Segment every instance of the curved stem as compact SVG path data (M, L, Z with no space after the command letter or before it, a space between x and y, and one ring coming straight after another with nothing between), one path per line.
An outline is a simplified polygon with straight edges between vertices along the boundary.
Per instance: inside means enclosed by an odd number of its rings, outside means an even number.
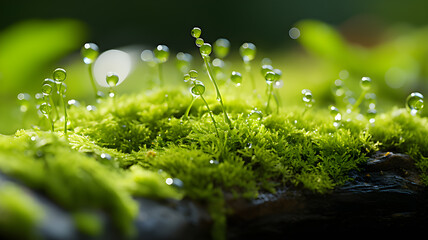
M356 102L355 103L352 108L352 112L353 112L357 109L364 99L365 96L368 91L368 90L365 89L360 95Z
M64 135L66 139L68 139L68 135L67 131L68 121L67 108L64 96L61 94L60 96L62 99L64 111Z
M209 114L212 120L215 127L216 132L218 137L219 137L220 141L221 141L221 140L218 130L216 122L212 114L212 111L210 109L208 104L205 99L202 95L202 93L200 96L201 98L204 102L207 107Z
M255 81L253 75L251 73L251 66L249 61L244 61L246 72L248 76L249 74L252 84L253 91L256 91Z
M185 118L183 119L188 119L188 116L192 106L197 98L196 98L192 96L192 100L190 104L186 110L186 111L183 117Z
M270 85L269 83L268 98L266 108L266 113L270 112L269 111L270 104L270 100L272 95L273 87L273 83L271 83Z
M92 71L92 64L88 64L88 70L90 79L94 92L95 98L98 98L98 92L94 79Z
M204 56L202 56L203 59L209 76L211 81L212 81L216 90L217 99L220 103L224 116L225 121L231 128L231 121L228 116L225 110L223 103L222 97L216 82L211 68L210 67L208 60L208 58Z
M162 87L164 86L164 84L162 72L162 63L159 63L157 64L158 66L159 82L161 88Z

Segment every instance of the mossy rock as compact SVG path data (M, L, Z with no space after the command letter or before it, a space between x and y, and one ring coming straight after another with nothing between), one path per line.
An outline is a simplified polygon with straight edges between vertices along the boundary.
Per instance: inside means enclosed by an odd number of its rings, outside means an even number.
M365 171L369 159L381 151L405 154L411 158L412 172L416 174L417 182L421 187L415 193L423 192L428 181L428 123L425 117L412 116L400 108L378 116L374 125L363 117L354 115L346 116L339 127L334 126L332 118L327 111L313 109L305 112L298 108L254 118L250 113L254 107L262 108L261 104L230 98L226 107L232 121L231 125L224 123L222 112L216 101L209 101L218 129L218 134L203 102L196 101L187 119L182 118L191 99L180 91L160 91L147 94L124 96L105 100L90 110L85 107L70 106L68 137L64 136L61 121L56 121L56 133L37 129L20 130L13 136L0 135L0 173L19 185L0 185L0 211L8 214L9 218L0 218L0 232L7 237L31 238L44 237L38 230L44 215L30 191L47 199L70 215L78 237L103 238L108 231L119 237L138 238L142 233L136 224L141 221L141 201L151 200L168 206L188 202L194 204L200 222L195 224L203 229L210 224L212 239L224 239L227 235L227 218L233 219L240 210L233 202L252 202L267 194L290 193L310 193L311 198L316 199L321 196L332 196L349 184L357 182L359 174ZM22 224L24 230L8 227ZM201 233L193 236L198 239L205 234ZM209 212L209 220L202 216Z

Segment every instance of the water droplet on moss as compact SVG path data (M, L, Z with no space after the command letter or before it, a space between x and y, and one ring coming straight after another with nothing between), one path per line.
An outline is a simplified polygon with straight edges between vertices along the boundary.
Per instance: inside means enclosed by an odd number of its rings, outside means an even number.
M424 103L423 99L424 97L421 93L417 92L412 92L407 98L406 103L406 107L410 113L410 114L414 116L418 114L423 108L424 107Z
M83 58L84 63L87 64L91 64L95 61L99 54L99 49L97 45L93 43L85 43L83 47L81 49L81 54Z
M106 153L102 153L100 156L101 159L110 160L108 161L112 160L112 159L111 155L110 155Z
M249 120L250 119L254 119L259 120L263 118L263 115L262 111L261 111L256 108L255 109L251 111L248 115Z

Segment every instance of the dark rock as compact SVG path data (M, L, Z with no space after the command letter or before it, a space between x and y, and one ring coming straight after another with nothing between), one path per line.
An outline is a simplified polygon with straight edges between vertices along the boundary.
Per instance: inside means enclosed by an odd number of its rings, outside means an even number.
M424 232L428 222L428 192L426 187L421 184L413 161L408 155L400 154L379 152L369 159L361 171L354 171L350 173L353 180L329 193L323 195L285 188L278 190L275 194L269 193L262 193L257 199L250 201L239 200L239 204L232 201L230 205L236 211L228 219L228 239L282 239L289 237L313 236L315 234L322 234L330 236L337 234L352 233L347 236L388 236L393 233L412 232Z

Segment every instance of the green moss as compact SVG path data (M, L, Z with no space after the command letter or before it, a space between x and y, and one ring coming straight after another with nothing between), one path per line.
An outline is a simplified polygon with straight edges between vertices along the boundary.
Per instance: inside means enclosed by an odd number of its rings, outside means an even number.
M97 110L89 111L83 107L72 107L69 112L71 130L67 143L61 136L41 131L20 131L14 136L0 136L0 171L20 180L29 186L46 194L57 203L73 212L79 213L89 208L107 211L115 225L124 232L132 232L132 223L137 211L133 197L141 196L158 199L187 197L204 204L215 221L213 235L218 239L225 235L226 217L225 195L248 199L256 197L260 191L275 192L278 187L286 186L298 189L307 189L320 194L324 194L352 179L348 176L351 170L357 170L377 149L407 153L416 159L424 179L428 184L428 140L428 124L426 118L414 117L400 110L393 111L377 117L375 126L370 126L367 119L349 116L350 121L344 120L340 128L335 128L327 110L311 110L303 114L301 109L291 109L287 112L265 116L260 120L248 118L248 113L255 107L262 108L258 103L246 102L230 99L226 107L232 121L231 127L223 121L222 110L214 99L208 98L219 129L219 138L205 106L198 99L191 109L189 119L181 119L191 99L187 94L176 91L168 92L161 91L143 95L121 96L113 101L109 99L97 106ZM179 178L183 183L182 187L170 186L165 183L165 178ZM81 230L90 233L99 233L95 218L89 218L92 227ZM78 226L87 220L86 215L77 219Z
M0 236L10 239L39 239L40 237L36 231L36 227L43 218L43 213L40 206L23 190L14 184L10 183L2 183L0 186Z

